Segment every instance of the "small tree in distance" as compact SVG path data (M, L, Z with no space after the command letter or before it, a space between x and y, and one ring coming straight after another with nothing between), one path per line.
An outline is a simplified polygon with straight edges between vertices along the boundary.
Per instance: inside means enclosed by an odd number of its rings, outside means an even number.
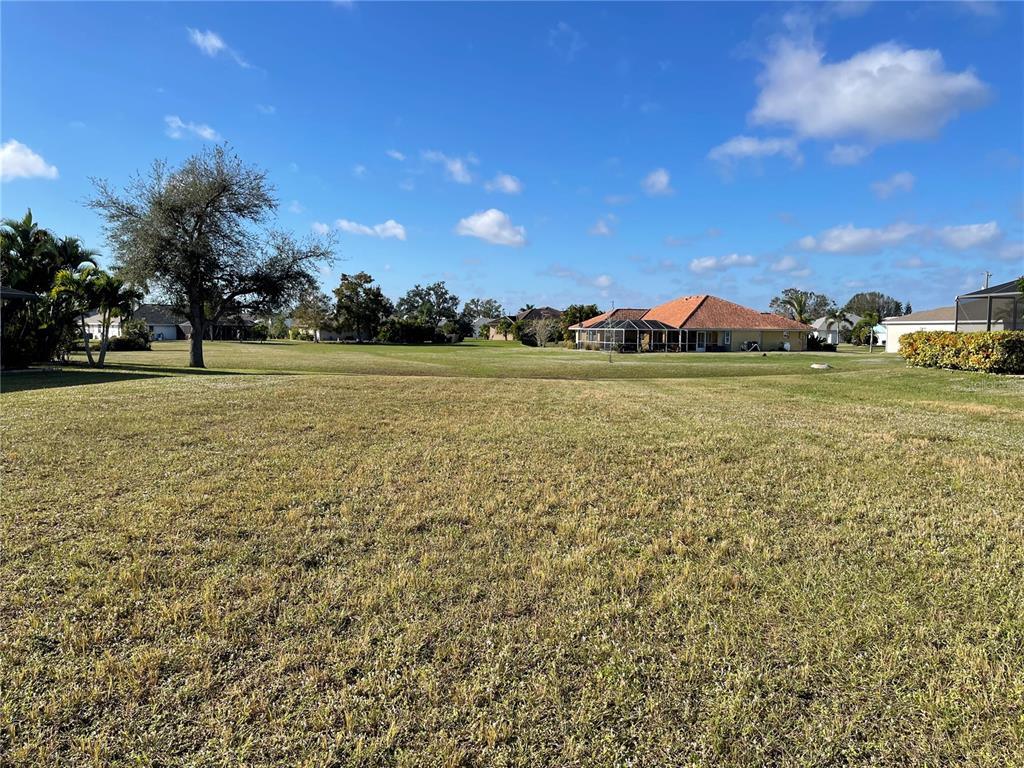
M304 291L292 313L293 326L300 329L306 329L310 331L315 342L320 342L319 332L327 327L331 312L331 306L329 298L320 290L311 288Z
M354 330L359 341L370 340L375 337L384 322L393 311L393 304L383 293L381 288L373 284L373 278L367 272L360 272L353 275L342 274L339 286L333 292L336 298L335 313L335 321L339 328Z

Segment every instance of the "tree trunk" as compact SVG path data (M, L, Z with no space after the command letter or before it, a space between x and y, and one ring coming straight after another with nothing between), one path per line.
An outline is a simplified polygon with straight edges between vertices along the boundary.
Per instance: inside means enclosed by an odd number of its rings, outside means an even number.
M101 341L97 367L102 368L104 365L109 338L110 320L109 316L105 316L102 322Z
M194 368L205 368L203 349L203 339L204 331L201 307L194 305L191 309L191 317L192 331L190 339L189 358L188 366Z
M95 365L92 353L90 341L84 319L84 315L81 324L82 332L85 349L89 366L94 367Z

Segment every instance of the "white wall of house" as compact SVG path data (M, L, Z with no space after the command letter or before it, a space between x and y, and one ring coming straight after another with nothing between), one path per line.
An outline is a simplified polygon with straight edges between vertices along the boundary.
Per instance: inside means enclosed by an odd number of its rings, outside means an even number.
M955 331L955 324L954 320L944 321L933 321L901 322L893 319L882 324L886 330L885 349L886 353L898 353L900 336L919 331Z
M177 326L173 325L149 325L152 341L171 341L177 339Z
M177 325L149 325L152 341L169 341L177 339ZM101 338L102 328L100 322L92 322L90 317L86 322L86 330L90 333L92 338L97 339ZM120 337L120 319L114 318L111 322L109 333L109 338Z

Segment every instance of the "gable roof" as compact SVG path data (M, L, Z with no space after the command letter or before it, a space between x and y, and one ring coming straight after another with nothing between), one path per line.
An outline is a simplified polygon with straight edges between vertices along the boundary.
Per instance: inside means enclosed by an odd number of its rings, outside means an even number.
M954 322L956 317L956 307L950 306L915 312L907 315L887 317L882 321L886 324L897 323L938 322Z

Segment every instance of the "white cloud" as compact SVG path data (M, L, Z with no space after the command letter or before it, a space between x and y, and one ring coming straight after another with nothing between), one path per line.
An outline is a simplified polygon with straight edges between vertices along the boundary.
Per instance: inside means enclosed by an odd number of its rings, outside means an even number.
M220 35L210 30L202 31L191 28L187 28L190 40L195 46L207 56L214 58L223 53L229 56L240 66L244 68L249 68L250 64L236 51L227 44Z
M526 232L524 227L513 225L509 216L500 210L494 208L484 211L480 211L460 220L454 230L459 235L475 237L494 244L518 247L524 245L526 241Z
M573 61L578 53L585 48L586 43L581 34L565 22L560 21L548 32L548 46L555 51L569 62Z
M188 134L210 141L219 141L221 137L216 130L206 124L182 121L180 117L175 115L165 116L166 134L173 139L179 139L183 138Z
M798 261L792 256L787 255L774 262L770 267L771 271L778 272L788 272L798 267Z
M47 163L43 157L21 142L11 139L4 143L0 149L0 180L8 181L20 178L37 178L54 179L58 178L58 169L53 165Z
M828 155L828 161L834 165L856 165L872 153L872 149L858 144L842 145L844 144L835 144L830 151Z
M415 188L415 183L414 179L410 178L406 178L399 182L398 187L404 191L413 191Z
M355 164L352 169L352 176L355 178L360 179L364 178L367 174L367 169L365 165L361 164Z
M298 200L292 200L288 206L289 212L296 214L300 214L304 212L304 208Z
M312 222L311 228L313 232L319 235L324 235L328 234L331 230L331 228L328 224L320 222Z
M257 111L264 115L272 115L276 114L276 108L274 105L262 104L257 104L256 107Z
M461 184L471 184L472 176L468 168L469 164L476 164L477 160L471 156L464 158L448 156L438 150L428 150L423 152L424 159L428 161L443 164L447 175L452 180Z
M335 223L335 228L348 233L376 237L382 239L394 238L403 241L407 240L405 227L392 219L380 224L369 226L345 219L338 219Z
M645 192L649 196L664 196L674 194L674 190L670 187L670 173L665 168L657 168L649 173L642 181L641 184Z
M390 149L385 152L387 156L398 161L403 161L407 158L403 153L396 149Z
M725 142L713 148L708 155L709 159L728 165L740 160L750 158L760 158L780 155L789 159L795 164L801 164L803 159L796 141L790 138L769 138L763 139L755 137L740 135L732 138Z
M695 273L702 273L710 271L719 271L728 269L737 266L751 266L756 263L756 259L751 255L743 255L735 253L724 256L718 257L704 257L696 258L690 261L689 266L690 270Z
M971 71L947 72L940 51L903 48L895 43L884 43L835 63L826 62L823 49L808 39L781 41L766 59L764 70L757 80L761 90L750 118L755 125L779 124L791 126L801 137L832 138L857 135L875 143L900 140L930 138L961 111L981 106L988 98L989 88Z
M915 183L915 177L911 173L903 171L895 174L884 180L873 183L871 186L876 196L880 199L886 199L898 192L908 192L912 191Z
M540 274L571 281L584 288L598 288L601 296L609 296L610 288L616 283L610 275L602 273L595 276L590 276L570 267L554 264Z
M858 228L850 224L834 227L823 232L818 237L806 236L799 241L799 245L806 250L830 253L855 253L860 254L876 252L887 246L898 245L921 231L920 227L904 223L897 223L881 228Z
M522 183L517 177L499 172L493 179L485 184L485 189L489 191L496 191L508 194L519 194L522 190Z
M992 245L1001 239L1003 234L996 221L992 221L984 223L955 226L947 226L940 229L936 233L941 241L950 248L956 250L968 250L978 247Z
M595 223L588 231L589 234L594 236L609 237L613 235L612 224L616 218L611 215L599 217Z

